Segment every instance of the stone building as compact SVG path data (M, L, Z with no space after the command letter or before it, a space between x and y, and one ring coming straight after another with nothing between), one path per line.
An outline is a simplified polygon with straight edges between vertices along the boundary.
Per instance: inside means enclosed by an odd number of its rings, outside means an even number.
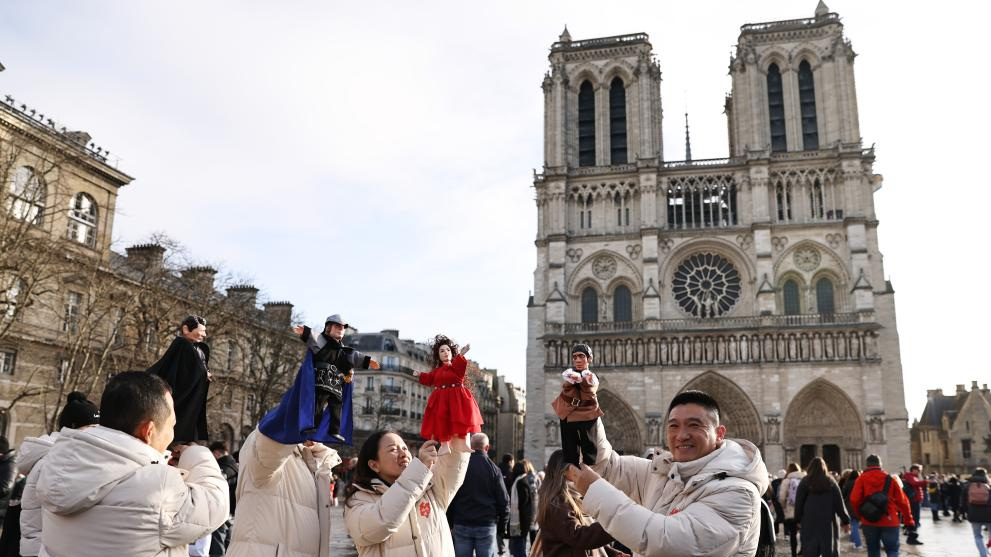
M117 192L133 179L117 168L108 151L93 144L88 133L70 130L8 95L0 104L0 380L0 433L16 444L26 436L36 436L55 427L56 416L68 393L77 389L97 401L108 378L119 371L145 369L166 350L183 316L194 313L207 317L211 354L210 367L215 379L210 389L208 416L212 438L227 440L235 449L265 411L275 403L295 374L304 347L288 330L294 306L287 302L270 302L258 307L258 289L250 285L226 284L215 268L183 264L174 252L158 242L128 247L124 256L111 248Z
M420 430L424 409L433 388L421 384L412 376L413 371L429 372L433 367L430 345L400 338L398 330L389 329L374 333L361 333L354 329L349 329L345 343L376 359L382 365L380 370L360 370L356 372L353 386L354 444L357 448L371 432L386 427L396 429L409 445L421 443ZM522 410L518 405L504 402L500 394L501 390L517 392L495 369L479 368L477 363L469 360L469 378L474 384L474 394L484 421L483 430L489 436L493 454L504 452L515 452L523 446L521 432L512 428L512 423L519 423L522 429Z
M973 381L969 392L963 384L957 385L954 395L944 395L942 389L928 390L927 403L921 417L914 422L911 429L911 453L913 462L921 463L928 470L944 473L971 474L976 466L991 467L991 392L985 383L979 389L977 381Z
M728 159L663 160L661 71L646 33L574 41L566 29L549 51L550 68L544 78L544 166L534 179L538 215L537 264L528 312L526 455L540 463L559 444L558 421L549 404L559 392L559 371L570 366L570 346L579 341L590 343L602 385L599 397L608 434L617 449L636 454L663 444L667 404L680 390L707 390L720 401L728 435L750 439L761 448L770 469L822 455L832 469L862 465L866 455L875 452L894 467L909 462L909 445L893 290L884 277L873 197L882 181L872 170L875 152L861 141L853 66L855 55L838 16L821 3L810 18L743 25L730 63L731 91L724 104L728 122Z

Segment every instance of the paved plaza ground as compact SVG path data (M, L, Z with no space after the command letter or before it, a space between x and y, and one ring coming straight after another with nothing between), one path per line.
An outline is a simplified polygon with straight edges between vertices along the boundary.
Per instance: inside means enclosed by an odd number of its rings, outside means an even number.
M979 554L974 543L970 523L953 523L948 517L933 524L931 514L924 508L920 533L920 538L925 544L921 546L909 546L904 543L905 537L901 538L901 555L912 557L975 557ZM335 557L353 557L357 555L353 544L347 535L342 513L343 507L339 506L332 511L332 549L331 554ZM866 550L855 551L847 536L844 536L841 553L849 556L866 555ZM787 541L783 537L779 537L777 555L781 557L790 557L790 549Z

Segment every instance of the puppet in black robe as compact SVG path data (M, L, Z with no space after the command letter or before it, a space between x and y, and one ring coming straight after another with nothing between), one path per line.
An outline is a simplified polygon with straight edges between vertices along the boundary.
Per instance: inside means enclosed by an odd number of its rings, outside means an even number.
M166 352L148 371L160 377L171 386L176 416L175 437L176 442L191 442L209 439L206 414L206 403L209 385L208 376L209 346L204 343L195 343L180 335L175 338Z

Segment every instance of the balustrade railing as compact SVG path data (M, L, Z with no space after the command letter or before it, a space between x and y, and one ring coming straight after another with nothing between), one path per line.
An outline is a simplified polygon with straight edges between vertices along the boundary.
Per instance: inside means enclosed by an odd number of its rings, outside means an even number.
M874 323L875 316L873 311L824 314L774 315L709 318L688 318L621 322L565 323L549 323L544 326L547 334L615 333L633 333L647 331L658 331L667 332L705 330L776 328L787 327L811 327Z
M803 27L830 22L839 22L840 18L838 14L834 13L829 13L822 16L818 16L810 18L795 19L742 25L741 32L761 32L782 30L790 28L796 28Z

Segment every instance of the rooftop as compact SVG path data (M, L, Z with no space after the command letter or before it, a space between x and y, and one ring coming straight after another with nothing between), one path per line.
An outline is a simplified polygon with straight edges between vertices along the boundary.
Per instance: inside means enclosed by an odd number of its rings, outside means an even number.
M649 44L649 36L645 33L636 33L576 41L570 41L570 35L564 35L563 33L561 38L567 40L560 40L551 46L551 52L566 52L584 50L622 46L633 44Z

